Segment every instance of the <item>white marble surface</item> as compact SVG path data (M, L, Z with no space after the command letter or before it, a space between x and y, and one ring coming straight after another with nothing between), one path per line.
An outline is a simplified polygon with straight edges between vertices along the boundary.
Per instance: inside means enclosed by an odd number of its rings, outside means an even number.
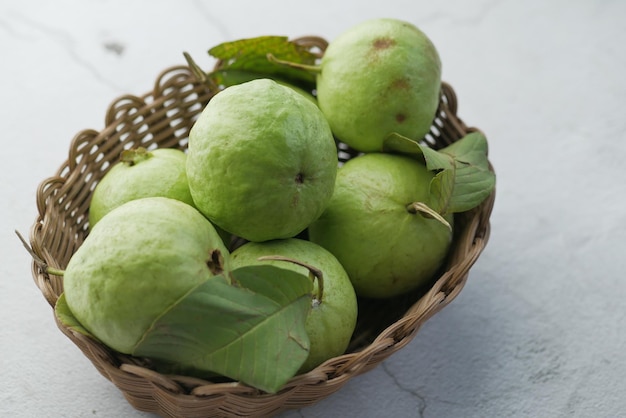
M183 62L182 50L188 51L206 66L213 62L204 54L209 47L226 40L266 34L333 36L365 18L388 16L410 20L429 34L441 53L444 78L454 86L460 100L459 115L469 123L480 127L489 137L491 159L498 173L498 195L492 219L492 236L487 249L472 270L467 286L455 301L426 324L412 343L374 370L350 382L340 392L314 406L283 414L287 417L619 417L626 412L626 310L625 306L626 176L626 86L623 75L626 64L626 2L618 0L574 1L450 1L392 0L372 2L318 0L310 10L294 1L155 1L3 0L0 4L0 115L1 126L0 203L0 417L133 417L150 416L133 410L114 386L104 379L54 325L52 312L32 280L29 258L13 233L16 228L26 235L36 215L34 195L40 181L53 174L66 158L70 140L82 128L102 128L106 106L120 94L147 92L160 69Z

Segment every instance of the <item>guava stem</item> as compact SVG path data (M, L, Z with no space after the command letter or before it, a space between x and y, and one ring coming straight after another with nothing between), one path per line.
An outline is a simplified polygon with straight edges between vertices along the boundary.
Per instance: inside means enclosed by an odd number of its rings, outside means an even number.
M34 252L31 246L27 242L23 236L16 230L15 231L16 234L22 243L22 244L26 250L31 256L36 264L41 268L44 273L59 276L63 276L65 272L62 270L51 267L42 259L36 254Z
M415 214L419 213L423 216L428 218L432 218L438 221L444 225L452 232L452 227L448 221L440 214L436 211L431 208L423 202L412 202L407 205L406 208L409 213Z
M269 61L279 65L287 66L293 68L304 70L313 74L317 74L321 72L321 67L317 65L310 65L299 63L292 62L276 58L273 54L269 53L268 52L267 57Z
M183 52L184 57L186 60L191 71L198 81L202 83L207 83L208 78L206 73L200 67L187 52Z
M283 256L277 255L271 255L269 256L262 256L257 259L261 261L268 260L284 261L299 265L308 269L309 271L309 278L313 281L317 280L318 286L316 299L318 303L322 303L324 288L324 283L323 274L321 270L309 264L302 262L298 260Z
M121 161L131 166L135 165L139 163L152 157L152 153L147 150L146 148L142 147L138 147L138 148L121 151L120 160Z
M53 268L46 264L44 269L45 273L58 276L64 276L65 271L63 270Z

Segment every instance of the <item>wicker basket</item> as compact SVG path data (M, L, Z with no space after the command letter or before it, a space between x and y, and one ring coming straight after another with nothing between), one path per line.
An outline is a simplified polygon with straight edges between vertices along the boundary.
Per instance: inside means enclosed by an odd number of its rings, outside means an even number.
M330 359L310 372L294 377L276 394L267 394L238 382L217 383L184 376L163 375L150 369L142 359L118 353L98 342L57 323L62 332L80 348L102 375L114 383L134 408L171 417L246 416L270 416L285 410L311 405L337 391L354 376L367 372L410 342L424 322L453 300L463 288L470 270L487 243L490 229L489 219L495 198L495 192L474 210L456 216L454 242L445 266L430 287L390 300L359 300L359 319L351 344L346 354ZM88 210L92 191L99 180L117 159L123 149L141 146L148 148L167 147L185 149L190 128L205 105L217 91L198 80L188 66L178 66L164 70L157 79L152 91L142 96L127 95L119 98L110 105L105 118L105 127L102 131L86 130L79 132L71 142L68 159L54 176L43 181L37 191L38 216L30 231L30 244L34 254L50 267L63 269L88 233ZM425 139L433 148L440 148L457 140L474 129L466 126L457 116L456 96L450 85L443 83L440 107L430 132ZM54 306L63 290L63 277L48 274L39 262L33 261L32 272L35 282L50 305ZM319 50L321 55L327 43L321 38L301 38L301 42ZM338 153L341 160L349 159L355 154L340 143Z

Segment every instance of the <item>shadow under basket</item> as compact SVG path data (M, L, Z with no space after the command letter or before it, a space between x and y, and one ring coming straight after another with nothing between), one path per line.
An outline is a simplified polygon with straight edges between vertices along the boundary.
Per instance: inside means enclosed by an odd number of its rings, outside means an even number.
M247 416L270 416L285 410L306 407L333 394L352 378L368 371L408 344L427 320L453 300L463 288L471 268L487 244L490 230L489 220L495 197L495 191L477 208L457 215L455 222L455 236L446 264L428 287L390 300L359 300L359 320L350 346L345 355L332 358L308 373L293 377L277 394L268 394L238 382L213 382L185 376L164 375L150 369L145 360L116 352L97 341L67 328L57 321L58 327L91 361L100 373L116 385L135 409L170 417ZM142 96L125 95L113 101L106 114L103 131L87 130L79 132L71 143L68 160L64 162L55 175L43 181L37 191L38 216L30 231L30 244L35 255L52 268L63 269L88 234L88 211L91 196L96 184L119 157L122 150L142 146L150 149L167 147L185 149L189 132L198 115L217 90L198 80L188 66L177 66L164 70L157 79L152 91ZM443 83L440 106L430 132L425 139L434 149L444 147L476 129L468 127L457 117L457 100L451 85ZM33 261L32 272L36 284L52 308L63 291L63 278L45 272L40 263ZM339 159L345 161L356 154L338 143Z

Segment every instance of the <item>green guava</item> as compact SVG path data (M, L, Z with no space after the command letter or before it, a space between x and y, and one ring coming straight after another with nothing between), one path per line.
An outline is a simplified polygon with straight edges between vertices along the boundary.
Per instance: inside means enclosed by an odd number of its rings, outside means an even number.
M103 177L94 190L90 204L89 217L89 223L92 228L100 219L114 208L129 201L145 197L161 196L176 199L193 206L193 201L188 184L185 165L186 161L186 155L183 151L176 149L157 149L150 151L143 148L129 150L123 151L120 158Z
M358 151L367 152L381 151L384 138L390 133L396 132L417 141L421 140L429 130L439 104L441 79L441 63L437 50L429 38L415 26L405 21L386 18L365 21L352 27L329 43L321 61L316 83L318 105L327 118L336 137Z
M288 269L307 275L310 271L305 267L288 261L276 260L258 260L262 257L278 255L310 265L320 270L323 275L321 300L318 299L319 285L316 280L314 284L312 307L307 317L305 328L310 340L310 351L307 359L300 369L301 373L311 370L328 359L342 354L346 351L355 328L358 310L356 296L348 275L342 266L332 254L317 244L302 239L290 238L292 239L276 240L259 243L248 242L231 253L231 265L233 269L243 266L269 264Z
M336 176L338 161L336 146L329 125L317 106L292 89L268 79L258 79L228 87L211 99L190 131L186 166L190 190L196 207L216 225L233 234L251 241L261 241L293 237L303 230L323 212L332 195Z
M441 266L448 252L452 239L453 216L449 215L443 217L444 223L421 210L422 205L431 206L429 200L429 185L434 173L417 161L405 156L379 153L363 154L350 160L339 169L334 195L325 213L308 228L310 240L329 250L342 263L350 278L358 296L373 298L386 298L405 293L427 283Z
M64 273L64 291L67 303L72 313L86 329L108 346L120 352L130 354L154 321L191 289L223 271L228 271L228 252L211 223L193 207L177 200L163 197L149 197L130 201L115 208L98 222L71 258Z
M291 83L279 80L274 80L279 84L290 88L302 96L306 99L311 102L317 106L317 100L315 96L311 93Z

